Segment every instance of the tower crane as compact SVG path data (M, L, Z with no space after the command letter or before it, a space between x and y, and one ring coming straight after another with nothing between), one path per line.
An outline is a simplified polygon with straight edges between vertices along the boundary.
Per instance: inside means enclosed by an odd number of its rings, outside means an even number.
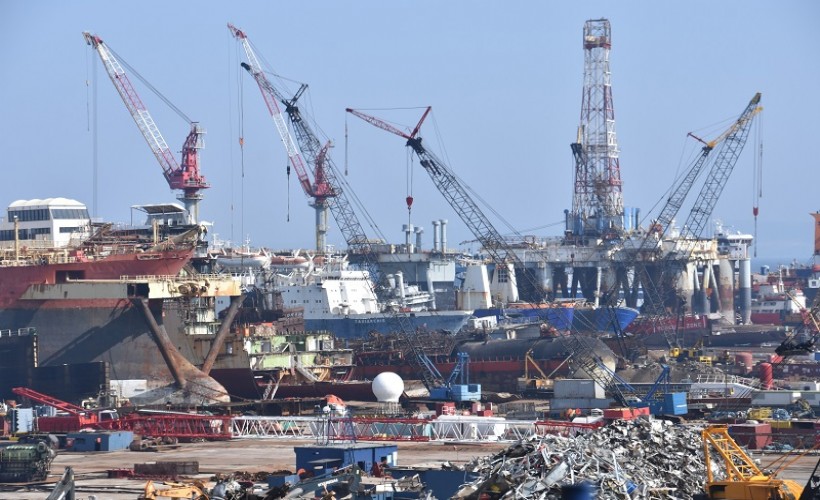
M182 161L180 165L161 134L158 127L140 98L114 53L100 37L83 31L84 40L99 54L107 73L161 167L165 178L171 189L183 191L179 198L186 207L189 223L196 224L199 219L199 203L202 198L200 191L209 187L204 177L200 172L199 149L203 148L203 139L204 131L199 124L183 116L190 123L191 129L182 147Z
M229 23L228 27L234 37L242 43L248 61L241 66L250 73L259 87L266 105L272 117L288 155L289 161L296 172L301 186L306 195L313 200L312 204L316 213L316 250L322 252L326 249L327 218L328 208L333 215L350 249L367 252L369 242L345 192L342 188L337 174L337 170L328 152L331 143L320 141L303 116L297 104L299 99L307 89L307 85L302 84L293 97L288 99L272 84L266 75L245 33ZM279 104L282 104L295 133L291 135ZM306 165L313 165L313 182L309 177Z

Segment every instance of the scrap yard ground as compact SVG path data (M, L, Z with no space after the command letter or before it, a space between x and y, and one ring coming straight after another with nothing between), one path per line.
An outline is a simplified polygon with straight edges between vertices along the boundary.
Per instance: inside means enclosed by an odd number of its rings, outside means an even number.
M73 467L77 477L77 499L84 499L93 494L97 500L135 500L143 490L145 479L107 479L107 469L133 468L135 463L162 461L199 461L200 479L219 473L292 470L295 459L293 447L310 445L314 441L298 440L234 440L226 442L218 442L183 444L155 452L138 452L126 451L83 453L59 453L53 463L49 480L53 482L59 477L67 466ZM430 464L433 460L464 464L476 457L490 455L507 448L508 444L495 443L478 445L459 443L415 443L398 443L399 453L399 465ZM818 455L807 455L797 459L785 468L779 477L805 484L818 459ZM30 490L5 488L0 491L0 499L41 500L47 496L46 489L40 488ZM776 460L778 465L784 462L778 454L754 454L764 468Z

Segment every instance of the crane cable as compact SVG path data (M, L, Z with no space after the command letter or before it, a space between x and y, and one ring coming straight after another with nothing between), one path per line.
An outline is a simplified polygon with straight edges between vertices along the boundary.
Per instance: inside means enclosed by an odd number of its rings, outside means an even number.
M414 199L413 196L413 186L414 158L414 153L410 148L406 148L406 202L408 214L408 230L411 226L412 220L412 207Z
M754 226L754 257L757 257L758 241L758 224L759 202L763 195L762 185L763 183L763 156L762 127L759 118L755 126L755 143L758 147L757 153L754 157L753 190L753 204Z
M244 203L245 199L244 192L244 181L245 177L244 158L244 89L242 84L243 72L239 70L240 66L235 64L238 72L238 93L237 97L239 138L240 154L240 235L244 235ZM231 235L231 241L234 241L233 225L232 224ZM231 205L233 206L233 201Z

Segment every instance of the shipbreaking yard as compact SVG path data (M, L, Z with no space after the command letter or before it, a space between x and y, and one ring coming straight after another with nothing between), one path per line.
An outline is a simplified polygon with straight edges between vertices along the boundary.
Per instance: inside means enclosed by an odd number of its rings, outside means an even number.
M258 86L301 186L315 211L315 252L273 252L261 249L209 247L199 205L209 185L198 169L204 129L192 121L179 164L128 78L132 69L95 34L83 31L83 39L95 53L184 205L141 205L148 222L138 230L93 223L84 204L63 198L14 202L8 209L0 282L7 285L0 304L14 325L0 325L0 410L0 499L124 499L273 500L278 498L425 499L820 499L820 354L820 293L810 300L802 292L820 288L820 265L801 274L752 272L752 235L729 231L711 217L748 138L761 109L761 93L755 93L737 117L712 137L693 137L699 148L650 220L624 204L610 77L611 28L608 19L592 19L583 24L584 82L581 119L571 148L574 170L572 208L564 211L561 236L501 235L454 171L422 143L421 129L432 108L427 107L410 133L354 108L345 112L402 138L442 196L473 235L480 251L457 252L447 244L447 219L433 220L433 250L423 249L423 228L412 223L413 198L408 188L404 245L364 234L376 228L370 220L330 157L331 146L297 104L308 85L286 97L241 28L227 24L243 69ZM336 256L328 239L328 219L333 214L348 250ZM703 172L701 192L686 214L682 204ZM815 256L820 255L820 226L815 227Z
M421 442L368 442L367 446L397 446L397 463L388 467L424 474L425 469L457 471L447 477L444 490L456 492L454 498L497 498L506 492L505 498L560 498L560 483L579 483L587 480L602 487L593 495L597 498L690 498L701 490L706 479L699 424L675 425L658 420L639 419L634 421L618 421L593 431L580 428L571 434L556 429L515 443ZM235 477L246 485L255 482L257 492L268 491L268 476L296 472L294 447L306 447L351 449L361 445L343 441L318 444L313 440L276 439L236 439L224 442L185 443L162 446L156 451L60 452L52 463L52 473L47 480L35 485L1 485L0 498L41 500L47 496L67 466L74 471L76 499L121 500L139 498L150 475L123 478L144 464L176 462L182 474L157 474L152 478L159 484L164 480L185 483L200 481L212 488L216 477ZM750 454L763 470L782 469L777 477L805 485L819 458L816 453L801 455L767 452ZM389 484L389 479L369 477L366 482ZM313 492L307 493L303 498L313 498ZM258 498L238 496L230 498ZM369 470L363 476L372 476Z

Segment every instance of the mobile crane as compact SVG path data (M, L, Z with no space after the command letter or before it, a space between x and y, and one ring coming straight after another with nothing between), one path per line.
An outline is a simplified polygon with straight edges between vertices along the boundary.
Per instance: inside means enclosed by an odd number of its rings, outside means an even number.
M106 410L92 411L25 387L14 387L12 393L44 405L50 406L66 414L49 417L38 417L37 424L38 431L44 433L59 433L76 432L83 428L94 426L102 422L120 418L115 410Z
M178 110L174 109L190 124L191 129L183 145L182 152L182 165L178 163L174 154L168 146L159 129L131 83L122 66L112 50L106 45L100 37L87 32L82 32L86 42L99 54L108 75L161 167L165 178L171 189L183 191L179 199L185 206L190 224L197 224L199 217L199 203L202 198L200 191L210 187L200 171L199 149L203 148L203 139L204 131L197 122L192 121Z
M705 499L728 499L745 500L762 499L795 500L815 497L810 495L804 498L805 489L793 480L778 479L774 474L765 474L754 461L730 436L726 425L712 425L702 431L702 435L707 477L705 485ZM712 466L713 462L718 465L722 463L726 478L717 480Z
M692 255L693 247L686 243L676 251L659 258L656 254L663 239L693 186L701 174L709 159L713 158L710 154L718 147L718 153L698 198L690 212L681 236L690 239L699 237L730 174L746 141L752 120L762 109L759 105L761 94L756 93L739 117L730 127L714 139L708 142L693 135L687 134L704 144L700 153L681 179L671 191L657 218L652 223L634 253L624 264L634 266L636 279L641 281L645 295L643 314L656 322L670 349L677 350L681 348L675 327L664 321L668 316L666 309L671 303L672 312L675 316L679 314L676 297L669 298L674 287L669 287L667 282L680 262L686 260ZM603 302L612 309L616 304L618 283L603 295L608 299ZM656 263L656 273L651 273L649 268L652 263ZM617 327L617 321L612 324Z
M687 261L694 251L692 240L700 237L706 225L735 165L748 137L752 120L763 109L759 105L761 94L757 92L736 121L721 135L709 142L696 138L704 144L701 154L693 166L675 189L662 210L656 225L662 236L679 210L685 198L699 174L709 154L719 145L717 154L699 194L682 227L680 241L684 243L675 251L667 253L659 263L658 275L654 281L647 270L646 261L639 266L648 300L649 312L656 318L661 315L665 305L669 303L669 296L667 282L681 262ZM674 328L662 327L664 335L670 348L680 347ZM644 240L639 251L648 250L647 242L652 240L650 232ZM678 307L673 303L673 314L679 315Z

